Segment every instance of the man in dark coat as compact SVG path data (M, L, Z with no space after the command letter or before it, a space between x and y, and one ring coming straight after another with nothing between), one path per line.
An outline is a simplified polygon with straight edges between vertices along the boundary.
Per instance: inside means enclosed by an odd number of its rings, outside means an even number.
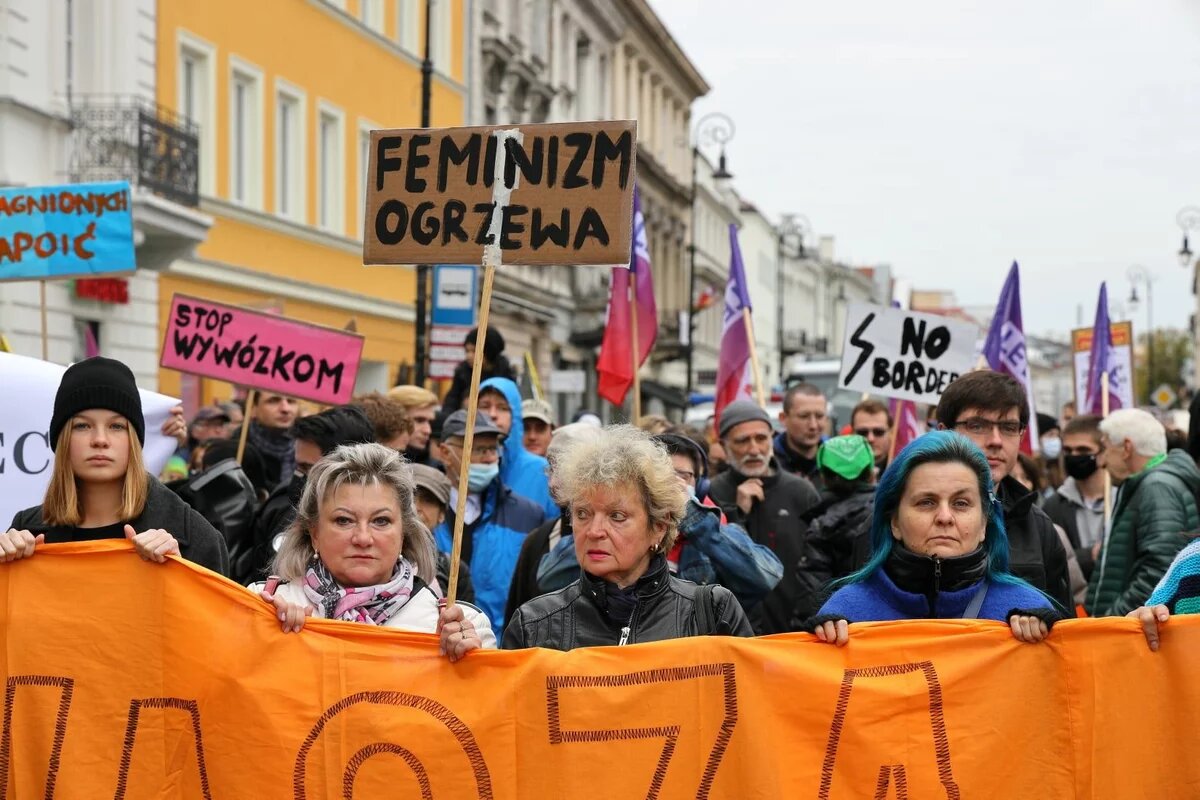
M755 542L769 547L784 565L783 579L749 615L756 634L761 635L789 631L801 584L796 571L804 551L806 528L803 517L820 499L810 481L781 469L772 457L772 429L770 417L762 408L750 401L739 401L724 407L719 418L718 432L728 459L728 469L711 481L710 496L722 509L731 523L741 525Z
M990 466L998 500L1002 504L1010 551L1010 571L1050 596L1069 614L1074 608L1065 550L1051 520L1036 504L1037 494L1026 489L1010 475L1017 462L1021 442L1029 423L1030 408L1024 387L1009 375L985 369L971 372L956 379L941 396L936 413L940 428L952 430L972 440L984 453Z

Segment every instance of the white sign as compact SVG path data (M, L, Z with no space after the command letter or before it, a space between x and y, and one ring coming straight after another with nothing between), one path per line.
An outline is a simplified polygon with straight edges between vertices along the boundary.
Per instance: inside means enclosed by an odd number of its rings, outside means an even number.
M433 324L430 330L429 365L428 375L433 379L448 379L453 377L456 366L467 358L463 343L472 326Z
M839 388L935 405L951 381L974 367L977 360L976 347L979 331L976 325L947 317L861 303L851 303L848 307Z
M1111 383L1116 386L1116 397L1110 407L1130 408L1134 408L1133 381L1132 324L1127 321L1111 323L1111 334L1113 345L1113 359L1111 367ZM1087 413L1087 384L1093 328L1084 328L1072 330L1073 359L1076 407L1080 413Z
M6 528L18 511L41 504L52 472L54 455L49 446L48 433L55 396L66 367L36 359L8 353L0 353L0 384L10 390L0 393L0 524ZM162 436L160 430L170 411L179 401L168 396L141 390L146 435L143 453L147 471L157 477L178 445L175 439Z
M435 304L439 309L470 310L474 308L475 269L473 266L448 266L443 265L440 269Z
M549 373L547 386L550 393L579 393L586 390L586 373L582 370L553 370Z

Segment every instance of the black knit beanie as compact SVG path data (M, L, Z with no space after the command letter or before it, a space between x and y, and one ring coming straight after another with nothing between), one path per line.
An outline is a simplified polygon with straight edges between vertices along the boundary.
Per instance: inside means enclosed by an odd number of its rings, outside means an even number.
M112 411L125 417L136 431L139 440L144 446L145 426L140 397L134 376L124 363L108 358L97 356L76 363L67 369L63 375L55 400L49 435L51 450L55 449L60 433L74 415L82 411L98 408Z

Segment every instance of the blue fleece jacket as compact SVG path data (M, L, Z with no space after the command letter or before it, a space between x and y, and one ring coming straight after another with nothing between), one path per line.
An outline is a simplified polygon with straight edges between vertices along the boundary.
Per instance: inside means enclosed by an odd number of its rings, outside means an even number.
M844 586L835 591L818 612L818 616L829 615L841 616L852 622L884 621L914 619L953 619L962 617L978 588L978 583L958 591L941 593L937 596L935 612L931 615L928 598L924 595L900 590L882 567L862 582ZM1051 609L1051 604L1041 593L1031 587L990 581L978 618L1007 622L1010 610Z
M500 467L500 477L503 483L518 494L531 500L541 506L547 519L556 519L561 513L549 490L546 459L525 450L523 444L524 427L521 406L522 400L516 383L506 378L491 378L480 383L480 391L490 388L500 391L505 397L512 410L512 425L503 445Z
M521 547L526 535L545 520L544 514L534 502L515 493L496 478L484 493L482 513L473 526L469 526L472 543L469 565L476 603L491 621L494 630L503 630L505 605ZM453 544L454 505L450 504L446 519L433 531L439 551L450 553Z

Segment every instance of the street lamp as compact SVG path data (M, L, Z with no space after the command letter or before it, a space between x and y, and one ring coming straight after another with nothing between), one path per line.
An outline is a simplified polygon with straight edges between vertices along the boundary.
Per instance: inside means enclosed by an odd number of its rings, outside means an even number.
M785 348L784 303L784 269L788 255L787 246L790 242L794 242L794 258L801 259L805 256L804 243L805 237L812 235L812 226L806 216L794 214L783 214L778 230L778 255L776 300L777 322L777 347L779 354L779 372L781 385L786 381L785 366L786 357L791 353Z
M1127 276L1131 285L1131 290L1128 303L1134 313L1140 301L1137 290L1138 284L1144 284L1146 296L1148 339L1147 350L1148 375L1147 382L1147 391L1154 391L1151 383L1154 379L1155 353L1155 347L1152 298L1153 284L1156 278L1145 266L1135 265L1128 269ZM1188 249L1185 232L1184 249Z
M1186 268L1191 265L1193 256L1189 243L1188 231L1200 229L1200 208L1193 206L1186 206L1177 213L1177 222L1183 232L1182 245L1178 253L1179 260L1182 267Z
M693 128L690 212L690 238L689 251L690 255L687 302L687 315L688 335L686 349L686 396L689 404L694 386L694 360L695 338L694 311L696 279L696 201L698 196L697 183L697 169L702 146L714 144L720 147L718 166L713 173L713 179L728 179L733 177L726 167L725 145L733 138L735 131L733 120L726 114L719 112L712 112L701 117Z
M429 264L417 264L416 269L416 283L414 384L423 387L426 381L427 319L428 313L427 304ZM431 23L434 0L425 0L424 58L422 63L421 128L429 128L431 124L431 99L433 64L431 56Z

